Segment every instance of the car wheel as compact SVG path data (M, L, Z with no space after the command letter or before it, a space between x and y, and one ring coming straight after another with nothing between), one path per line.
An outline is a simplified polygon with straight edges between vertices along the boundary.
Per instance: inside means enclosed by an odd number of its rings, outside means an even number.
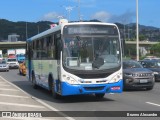
M146 90L152 90L153 88L153 86L151 87L146 88Z

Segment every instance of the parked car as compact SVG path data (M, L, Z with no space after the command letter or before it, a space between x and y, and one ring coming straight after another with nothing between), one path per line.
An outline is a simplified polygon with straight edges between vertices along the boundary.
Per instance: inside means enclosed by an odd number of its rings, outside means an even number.
M16 58L8 58L7 60L7 64L9 64L9 68L19 68L19 64Z
M123 75L124 85L124 89L142 88L147 88L145 89L149 90L153 89L155 81L154 79L154 75L152 71L148 69L144 68L143 67L140 63L134 60L126 60L124 61L123 62Z
M21 62L20 64L19 62L19 73L20 75L24 75L25 77L26 73L26 69L25 62Z
M155 77L155 81L160 81L160 65L159 60L140 60L139 62L141 63L143 67L151 70L152 71L153 71Z
M5 59L1 59L3 60L0 60L0 71L9 71L9 65L7 63Z

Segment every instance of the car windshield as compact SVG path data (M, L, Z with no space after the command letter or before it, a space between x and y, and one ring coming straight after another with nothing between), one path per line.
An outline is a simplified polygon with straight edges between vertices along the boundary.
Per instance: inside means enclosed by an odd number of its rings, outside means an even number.
M143 68L141 64L139 62L135 61L126 61L124 62L123 63L123 67L124 69L133 68Z
M92 35L85 34L81 35L70 35L64 36L63 58L63 60L64 66L70 69L83 70L101 70L114 68L119 67L121 62L120 57L121 56L120 51L120 46L118 34L108 35L105 33L102 34L96 33Z
M12 62L17 61L16 59L8 59L8 62Z
M23 54L18 54L17 57L25 57L25 55Z
M4 60L0 61L0 64L6 64L6 62L7 61Z
M159 67L159 62L155 60L150 61L142 62L143 66L145 66L147 68L159 68L160 66Z

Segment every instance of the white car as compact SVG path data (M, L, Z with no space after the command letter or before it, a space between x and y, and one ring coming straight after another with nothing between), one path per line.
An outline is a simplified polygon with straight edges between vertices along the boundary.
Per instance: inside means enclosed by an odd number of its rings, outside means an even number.
M8 58L7 60L7 64L9 64L9 68L19 68L19 64L16 58Z

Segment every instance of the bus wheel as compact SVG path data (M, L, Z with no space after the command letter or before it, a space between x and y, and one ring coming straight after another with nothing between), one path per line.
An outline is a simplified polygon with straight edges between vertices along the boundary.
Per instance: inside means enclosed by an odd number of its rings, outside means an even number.
M50 82L51 86L51 92L54 99L59 99L61 96L55 92L55 84L54 80L51 84Z
M98 93L100 94L95 94L96 98L100 99L104 97L105 93Z
M37 89L38 87L36 84L35 75L33 73L32 78L32 85L34 89Z

